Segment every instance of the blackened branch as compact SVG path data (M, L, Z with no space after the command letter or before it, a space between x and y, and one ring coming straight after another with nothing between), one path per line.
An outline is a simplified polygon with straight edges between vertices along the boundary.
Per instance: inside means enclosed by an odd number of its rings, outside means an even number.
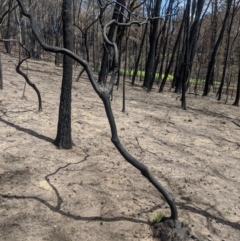
M27 84L33 88L37 94L38 98L39 108L38 106L38 111L41 112L42 110L42 104L41 95L38 89L35 84L30 81L28 77L20 68L23 62L26 61L26 60L31 58L31 55L28 49L23 46L22 43L16 40L12 39L0 39L1 42L11 41L18 42L20 46L24 49L25 49L28 54L28 56L21 60L16 67L16 72L21 75L22 75L25 80L26 80Z

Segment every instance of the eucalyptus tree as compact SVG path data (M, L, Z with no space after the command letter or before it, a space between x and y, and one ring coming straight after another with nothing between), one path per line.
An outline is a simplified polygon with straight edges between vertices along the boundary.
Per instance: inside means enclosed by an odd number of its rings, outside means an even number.
M2 68L1 55L0 53L0 89L3 90L3 79Z
M238 78L237 87L235 100L233 104L235 106L239 107L240 92L240 69L239 67L238 74Z
M159 72L159 80L162 79L162 75L164 66L164 63L166 63L165 59L167 60L166 56L168 43L170 39L171 34L169 33L172 31L171 28L171 23L172 15L174 15L174 7L176 10L176 6L174 6L174 0L169 0L169 2L166 10L166 14L161 32L160 47L160 49L157 55L157 59L155 64L154 75L153 74L154 78L157 71L158 63L161 56L161 58ZM152 83L153 85L154 79L153 77L151 85ZM162 48L162 52L160 51Z
M11 27L11 16L12 12L10 10L8 14L7 23L5 37L6 39L10 39L12 30ZM11 49L10 42L5 42L6 53L7 52L9 54L11 53ZM9 0L8 5L10 6L7 8L11 9L13 4L13 0Z
M109 63L111 66L110 57L112 58L108 44L104 39L103 48L103 56L102 58L100 71L98 79L98 83L106 84L106 80L109 70ZM117 0L115 5L114 10L112 17L112 20L117 20L119 19L121 6L122 6L125 0ZM108 38L111 42L113 39L116 28L116 24L112 24L109 29L108 34ZM103 2L99 0L99 4L102 12L104 9L104 7L101 7L102 3ZM101 17L100 20L101 21L102 21Z
M226 9L224 18L219 35L214 46L208 65L206 77L204 89L203 96L207 96L208 94L211 83L210 81L212 77L213 72L216 58L217 52L222 41L223 37L227 24L228 19L230 15L230 11L234 0L227 0L226 3Z
M176 55L176 65L178 62L179 54L179 50L180 50L182 34L184 26L185 12L182 17L179 29L177 35L176 39L171 52L171 56L169 62L167 63L165 71L164 76L160 85L159 92L162 92L166 83L167 79L171 69L172 69L174 63L174 59ZM173 88L175 85L175 83L174 83L172 85ZM175 66L175 73L177 69ZM174 79L176 77L176 75L174 75ZM173 79L173 83L174 81Z
M149 44L150 46L146 62L145 71L145 75L144 80L143 87L145 87L150 91L152 88L152 82L155 76L154 75L154 69L156 62L156 53L158 41L159 27L159 22L161 21L160 16L160 12L162 0L157 0L153 1L150 1L150 4L153 5L152 9L150 10L151 12L150 29L149 40Z
M237 25L236 34L232 42L231 39L231 34L234 21L236 15L239 9L239 1L234 0L233 3L233 5L231 9L231 15L228 21L226 34L225 39L226 37L226 43L224 55L224 59L222 75L221 80L217 94L217 99L220 100L221 100L222 92L224 84L225 77L228 65L229 56L231 47L232 46L233 48L234 44L234 43L239 32L239 25Z

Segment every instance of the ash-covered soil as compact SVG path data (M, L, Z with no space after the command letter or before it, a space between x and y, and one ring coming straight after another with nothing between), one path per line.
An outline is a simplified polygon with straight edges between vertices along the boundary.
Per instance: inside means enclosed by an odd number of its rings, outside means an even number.
M38 104L36 94L28 85L23 99L24 79L15 72L16 59L2 54L4 85L4 90L0 94L0 241L40 241L44 240L55 241L112 241L116 240L143 241L151 241L155 240L150 223L159 213L169 216L169 207L155 188L133 167L122 158L111 142L111 133L102 102L94 92L85 74L78 83L73 82L72 107L72 137L75 145L72 150L58 150L52 143L56 135L61 82L61 68L45 62L28 61L28 74L30 79L41 91L43 103L43 112L37 113ZM229 104L216 101L213 94L205 98L187 94L187 110L183 111L175 94L167 91L160 95L156 90L149 94L140 87L133 87L127 84L126 103L126 113L122 113L122 89L115 90L112 105L121 141L130 153L147 166L153 174L172 195L176 201L179 213L179 220L185 225L191 228L191 240L210 241L240 241L240 110L230 104L233 100L229 99ZM80 70L76 68L74 76L76 78Z

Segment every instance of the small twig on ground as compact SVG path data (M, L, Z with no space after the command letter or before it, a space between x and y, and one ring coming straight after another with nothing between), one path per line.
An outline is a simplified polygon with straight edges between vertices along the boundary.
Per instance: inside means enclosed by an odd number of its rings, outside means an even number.
M239 127L240 127L240 124L239 124L234 121L231 122L233 123Z

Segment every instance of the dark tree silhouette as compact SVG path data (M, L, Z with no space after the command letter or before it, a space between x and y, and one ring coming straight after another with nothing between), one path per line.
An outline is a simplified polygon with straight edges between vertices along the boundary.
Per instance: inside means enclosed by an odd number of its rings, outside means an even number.
M10 39L11 33L11 15L12 11L8 11L8 15L7 26L5 37L6 39ZM5 46L7 54L10 54L11 52L11 48L10 43L11 42L7 41L3 44L5 44ZM13 0L9 0L8 3L8 9L12 9Z
M71 102L72 82L73 60L68 56L64 54L63 61L63 68L62 83L60 100L59 111L57 134L55 141L54 139L54 144L59 148L68 149L72 148L73 143L71 133ZM73 41L72 18L72 1L67 0L63 0L62 7L63 32L63 44L64 48L68 49L73 52Z
M234 20L234 16L235 17L238 10L238 6L239 2L237 3L234 1L232 9L231 16L229 20L229 23L227 28L226 41L226 46L224 56L224 60L222 76L221 81L217 94L217 100L221 100L222 92L224 84L225 77L228 65L229 54L230 50L231 36L231 32ZM237 36L239 31L237 31L237 33L235 37ZM234 38L233 42L234 42L236 38Z
M109 57L110 53L109 52L108 43L104 42L104 51L102 59L100 72L99 74L98 83L106 84L106 78L109 71ZM115 6L112 18L113 20L117 20L119 16L120 9L122 5L122 2L126 0L117 0ZM114 24L112 25L111 25L109 29L108 36L107 36L110 41L114 40L113 39L116 27L116 25Z
M150 30L149 41L150 47L146 63L145 72L145 76L144 80L143 87L145 87L150 91L152 87L152 82L154 79L154 69L156 62L156 53L158 38L158 33L159 23L160 19L159 18L160 14L161 0L156 0L154 6L152 18L150 21Z
M20 47L24 49L24 50L27 55L26 57L21 60L19 58L19 62L16 67L16 72L22 76L25 80L28 85L33 88L33 89L36 93L38 98L38 111L41 112L42 110L42 103L41 96L40 92L34 83L31 82L29 78L20 68L21 66L26 60L31 58L31 55L29 50L25 47L23 45L21 42L11 39L0 39L0 42L17 42L20 46ZM0 90L1 88L1 67L2 69L1 60L1 54L0 57Z
M233 105L238 107L239 106L240 92L240 69L239 67L238 76L238 81L237 86L236 97L234 102Z
M0 53L0 89L3 90L3 79L2 68L1 55Z
M167 67L164 74L164 77L161 83L159 90L159 92L162 92L166 83L168 76L173 65L175 54L175 53L179 51L176 50L180 47L180 42L181 38L184 25L185 14L184 13L181 23L180 28L177 35L176 41L175 41L171 57ZM176 62L178 62L177 60ZM175 69L177 69L176 67ZM178 57L177 58L178 60Z
M226 2L227 6L225 15L221 29L217 40L212 53L208 66L206 78L205 83L204 91L203 96L207 96L209 91L210 84L210 80L212 77L215 61L218 49L223 38L223 35L227 25L227 21L230 14L231 7L232 5L232 1L234 0L227 0Z
M139 50L135 64L134 71L132 79L132 85L136 84L135 83L136 76L138 71L138 68L139 64L143 49L145 39L147 31L148 25L147 23L144 27L144 31L143 32L140 46Z

